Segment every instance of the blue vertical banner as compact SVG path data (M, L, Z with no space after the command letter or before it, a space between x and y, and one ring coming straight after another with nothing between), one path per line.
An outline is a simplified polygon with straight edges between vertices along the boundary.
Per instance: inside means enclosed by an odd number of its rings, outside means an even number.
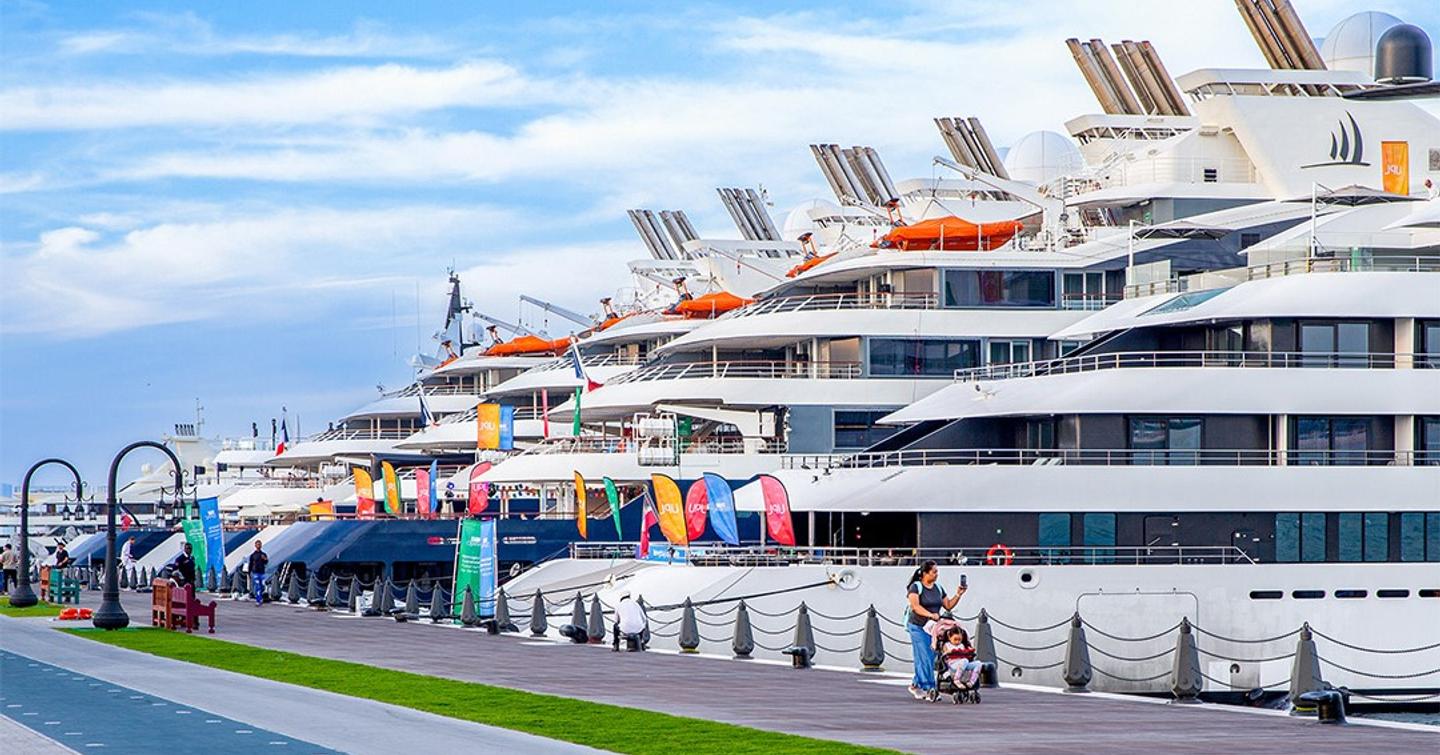
M511 405L501 405L500 410L499 444L499 450L514 450L514 425L515 407Z
M480 615L487 618L495 615L496 605L498 569L497 524L495 519L481 520L480 533L479 595L483 599L477 607Z
M739 545L738 527L733 493L727 481L719 475L709 472L704 472L702 478L709 502L709 516L711 528L726 544Z
M204 563L215 568L217 579L223 578L225 556L224 537L217 496L198 500L199 515L205 543L205 556ZM198 578L203 580L206 575L200 574Z

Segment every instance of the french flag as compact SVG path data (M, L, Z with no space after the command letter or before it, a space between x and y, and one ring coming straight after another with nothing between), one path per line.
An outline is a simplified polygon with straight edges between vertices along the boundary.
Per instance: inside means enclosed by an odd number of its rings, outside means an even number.
M646 558L649 552L650 534L651 529L659 524L658 516L653 507L648 490L644 494L642 501L643 512L639 546L639 558Z
M278 456L283 454L289 444L288 429L288 419L282 419L281 426L281 438L279 443L276 448L276 455Z
M568 353L576 376L585 386L585 391L588 392L603 386L602 384L592 379L586 374L581 357L577 341L572 341Z
M421 430L435 423L434 419L425 401L423 391L418 393L419 405L419 426Z

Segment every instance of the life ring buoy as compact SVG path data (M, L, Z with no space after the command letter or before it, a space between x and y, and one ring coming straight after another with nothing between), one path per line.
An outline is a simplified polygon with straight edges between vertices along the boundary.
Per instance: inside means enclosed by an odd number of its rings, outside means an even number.
M986 554L985 562L989 565L1003 565L1008 566L1012 564L1014 556L1013 552L1009 547L1002 543L996 543L989 548Z

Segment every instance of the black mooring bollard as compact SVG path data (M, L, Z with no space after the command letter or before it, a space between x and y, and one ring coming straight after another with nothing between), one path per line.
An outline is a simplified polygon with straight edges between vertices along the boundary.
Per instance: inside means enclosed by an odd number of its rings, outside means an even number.
M573 602L570 622L573 626L585 628L587 624L587 620L582 595L577 591Z
M388 578L380 581L377 585L379 615L388 616L392 614L395 608L394 599L394 589L392 584Z
M205 589L209 592L216 592L217 576L213 565L208 565L205 578Z
M432 585L431 596L428 613L432 623L436 623L449 618L448 600L443 587L437 582Z
M1182 617L1175 655L1171 679L1171 690L1177 703L1198 703L1198 695L1203 691L1204 681L1201 675L1200 662L1196 640L1187 617Z
M867 610L860 658L862 665L862 671L871 672L883 671L883 665L886 657L883 645L883 638L879 624L878 615L872 603Z
M736 659L750 660L755 648L755 642L747 605L742 599L737 608L732 641L732 650Z
M792 666L797 669L809 668L812 664L816 653L816 649L812 627L806 603L802 601L797 612L797 621L791 646L784 650L784 654L792 656Z
M310 571L306 580L305 599L308 606L315 609L322 601L322 597L318 575L315 571Z
M1072 618L1071 627L1067 644L1062 676L1067 685L1065 692L1078 693L1088 692L1088 686L1094 676L1089 656L1087 643L1081 617L1078 612Z
M467 584L463 595L461 616L460 620L462 625L466 627L475 627L479 621L476 611L474 597L471 587Z
M128 572L128 570L121 569L119 573L119 585L120 589L129 589L131 582Z
M687 597L683 603L682 612L682 618L678 641L682 653L692 654L698 652L700 640L695 610L691 600Z
M537 589L534 594L530 624L530 634L537 637L545 635L548 629L548 623L546 615L544 599L542 593Z
M999 686L998 679L998 660L992 631L986 610L982 608L979 613L975 633L976 660L981 663L981 686L985 688L994 688Z
M298 573L292 571L289 575L286 596L286 601L292 604L298 604L301 597L301 590Z
M592 596L587 625L587 631L590 643L603 643L605 631L603 607L598 596L598 592Z
M404 607L406 615L414 615L418 614L419 608L418 593L415 579L411 578L408 582L405 599Z
M327 581L323 604L326 609L343 607L344 603L341 599L339 586L340 580L339 575L332 573Z
M520 630L511 618L508 602L508 598L503 588L496 592L494 608L494 621L495 633L509 632L514 633Z
M1345 696L1340 690L1329 689L1304 692L1299 699L1301 704L1315 711L1318 722L1322 724L1341 725L1347 724Z
M1302 704L1302 698L1306 693L1322 690L1327 686L1322 676L1312 631L1307 621L1302 626L1299 636L1293 661L1289 693L1289 699L1296 712L1309 712L1309 706Z
M350 613L357 615L361 613L360 602L360 598L363 591L358 575L352 575L347 596L347 606Z

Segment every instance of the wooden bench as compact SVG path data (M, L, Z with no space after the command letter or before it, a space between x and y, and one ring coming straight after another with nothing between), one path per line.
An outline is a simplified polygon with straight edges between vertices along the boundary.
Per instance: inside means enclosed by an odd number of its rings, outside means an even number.
M48 602L61 604L70 603L79 603L81 588L79 579L73 576L68 576L64 570L51 570L50 576L42 590L47 597Z
M214 634L217 602L213 600L203 604L196 599L193 584L182 587L172 585L168 589L170 593L170 628L175 629L183 626L188 634L198 629L200 618L208 618L209 625L208 632Z
M171 611L172 591L173 586L168 579L156 579L152 580L152 607L151 626L168 629L173 628L173 619Z

